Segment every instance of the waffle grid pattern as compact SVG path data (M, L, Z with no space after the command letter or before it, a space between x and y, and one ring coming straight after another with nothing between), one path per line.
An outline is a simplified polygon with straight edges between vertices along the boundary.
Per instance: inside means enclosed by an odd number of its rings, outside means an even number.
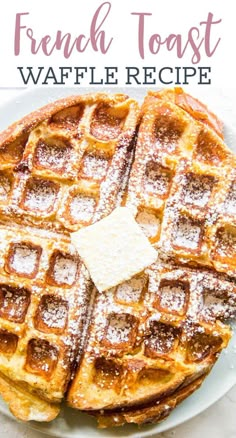
M122 190L126 174L131 162L134 136L137 122L137 103L123 95L110 96L99 94L68 99L47 107L23 120L21 133L18 125L0 149L0 232L1 236L0 251L0 370L7 378L49 401L59 402L63 397L71 375L73 362L82 344L83 330L91 293L94 288L85 268L81 263L67 233L104 217L114 208Z
M138 134L135 158L130 175L126 204L132 211L137 221L159 253L159 262L140 275L96 298L89 339L85 355L69 393L69 402L71 406L86 410L96 416L101 427L118 425L127 422L157 421L169 413L181 388L192 384L207 374L230 338L230 328L222 322L236 314L236 287L232 277L234 273L232 235L222 249L220 231L228 222L232 234L233 217L226 214L226 210L233 212L235 196L228 189L233 184L232 165L234 158L218 134L206 124L194 118L186 111L173 103L168 95L168 103L163 95L153 93L147 97L141 109L142 117ZM165 398L172 393L172 401L163 415ZM222 258L222 251L231 255L228 265ZM155 416L152 408L159 405Z
M133 101L129 104L124 96L118 96L115 105L112 99L103 99L97 104L86 104L85 100L79 105L64 109L53 115L50 119L39 124L30 134L21 158L12 156L1 165L0 204L2 214L17 215L21 222L25 220L36 225L46 221L55 228L73 231L105 215L114 207L125 172L132 154L132 138L135 134L137 106ZM14 148L7 153L15 154Z
M110 96L103 94L67 99L28 116L0 136L0 233L2 237L0 244L0 374L50 402L60 402L70 379L74 377L66 399L72 407L87 411L96 416L101 426L157 421L168 415L175 405L199 386L230 339L230 327L223 322L236 314L235 262L236 244L236 225L234 219L236 208L234 157L221 139L221 129L211 113L207 118L203 106L197 113L194 109L195 101L186 106L185 97L176 104L175 92L150 93L144 101L139 122L137 103L123 95ZM103 218L121 203L129 207L159 254L158 262L128 281L102 294L98 294L70 242L69 233ZM72 370L75 359L79 361L78 370ZM139 124L138 139L134 138ZM135 157L133 151L136 140Z

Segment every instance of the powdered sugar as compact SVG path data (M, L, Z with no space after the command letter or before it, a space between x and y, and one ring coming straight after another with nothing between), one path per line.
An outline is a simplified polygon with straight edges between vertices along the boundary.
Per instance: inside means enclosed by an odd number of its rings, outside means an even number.
M186 288L180 286L177 281L177 283L175 284L164 284L164 285L160 287L160 303L161 307L165 308L167 312L171 312L172 311L177 312L181 312L183 311L186 300Z
M134 323L134 319L131 315L127 314L112 314L109 319L109 322L106 334L106 339L111 345L122 343L126 343L130 341L130 337L132 333L132 323Z
M23 244L16 244L13 251L10 263L11 269L14 269L17 273L31 275L36 273L40 254L39 250Z
M44 180L36 179L32 179L28 181L26 188L24 205L31 210L39 210L43 212L46 212L53 209L57 196L59 190L59 186L53 182Z
M40 316L42 320L49 328L60 329L64 329L66 324L68 311L68 307L67 303L59 298L52 295L42 297L40 309Z
M145 278L143 277L139 278L132 278L132 279L125 282L118 286L116 292L116 299L119 301L126 303L134 303L139 302L140 299L142 294L143 286L144 288Z
M109 106L103 105L98 107L94 113L92 122L91 123L91 129L90 131L93 136L100 140L105 141L117 138L122 131L122 125L124 122L126 114L123 119L118 115L117 117Z
M205 207L208 202L210 198L214 182L214 178L209 176L200 175L192 174L188 174L186 180L186 184L183 188L183 199L187 204L191 204L200 207Z
M157 163L156 162L152 161L147 164L146 169L146 173L144 183L144 190L151 194L155 196L156 195L162 196L167 194L169 190L171 176L169 171L162 166Z
M82 176L85 176L96 180L101 180L106 174L108 168L108 164L109 164L108 160L94 155L88 154L84 156L83 165L81 172Z
M191 250L194 250L198 248L200 242L201 230L200 224L199 224L195 222L190 218L184 217L180 217L180 219L176 227L175 234L173 242L176 246L183 247L187 248Z
M235 214L236 212L236 181L232 181L234 182L232 183L227 196L225 202L224 206L227 213L231 214Z
M73 151L72 147L60 141L56 138L54 142L52 138L50 138L50 143L46 141L42 140L39 141L36 147L35 155L34 160L40 167L52 169L58 171L64 171L68 170L69 163L72 157L72 151Z
M236 314L236 294L231 292L228 290L221 290L219 286L216 290L208 290L204 291L203 307L201 313L205 320L213 321L217 319L224 320L234 317Z
M206 319L210 319L222 316L224 317L226 313L226 307L228 306L224 306L224 301L221 299L215 296L209 295L207 295L204 301L204 308L203 313L206 318Z
M177 118L174 113L171 113L170 109L165 108L165 113L163 113L157 117L154 126L154 133L155 139L159 145L166 148L170 154L175 149L176 145L182 134L185 128L185 124L182 120Z
M160 323L162 322L151 321L150 325L151 331L151 336L145 340L145 354L148 356L153 357L157 354L165 354L169 353L173 349L175 340L178 335L178 330L171 326L166 324Z
M77 222L89 222L94 214L96 203L95 199L92 197L84 196L81 194L79 194L74 196L70 204L70 213L72 218Z
M153 214L148 212L144 210L139 212L136 218L137 223L139 224L145 234L148 238L154 238L159 232L161 223L159 218Z
M52 274L55 279L56 283L61 284L66 284L71 285L75 282L77 270L78 268L78 263L72 259L72 258L57 254L53 268L53 272Z
M24 322L25 318L30 302L30 294L29 290L11 287L7 285L0 285L0 317L2 318L21 323Z

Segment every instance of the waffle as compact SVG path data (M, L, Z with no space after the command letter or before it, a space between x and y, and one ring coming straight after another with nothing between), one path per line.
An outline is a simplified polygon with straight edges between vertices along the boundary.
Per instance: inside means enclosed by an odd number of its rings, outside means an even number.
M0 392L14 414L22 420L50 421L59 413L59 406L70 380L74 362L83 344L83 333L86 323L88 303L94 287L71 242L69 233L104 217L119 203L127 180L133 153L133 141L137 127L138 104L124 95L118 94L112 96L101 94L70 97L48 105L20 120L0 135L0 231L1 235L0 252Z
M50 421L58 414L63 396L71 407L85 411L96 417L101 428L133 422L140 424L164 420L175 406L199 387L230 339L231 332L226 320L234 316L236 308L235 257L236 245L234 164L235 158L223 141L222 124L203 104L178 89L148 94L139 113L138 103L124 95L98 94L72 97L55 102L27 116L0 134L0 230L2 238L0 245L0 392L15 416L24 420ZM98 293L70 240L70 233L104 218L118 205L127 205L159 255L158 261L131 279L103 293Z
M96 296L89 331L89 336L82 360L72 383L68 396L70 406L83 410L97 417L100 427L115 426L131 422L140 424L164 420L177 404L198 388L214 364L223 348L227 346L231 333L229 326L223 321L235 315L236 305L235 263L236 233L234 217L236 203L234 177L234 166L235 158L222 140L222 126L218 119L196 100L179 90L168 90L157 93L149 93L143 104L135 154L124 204L130 208L145 233L159 253L158 261L143 272L117 287Z

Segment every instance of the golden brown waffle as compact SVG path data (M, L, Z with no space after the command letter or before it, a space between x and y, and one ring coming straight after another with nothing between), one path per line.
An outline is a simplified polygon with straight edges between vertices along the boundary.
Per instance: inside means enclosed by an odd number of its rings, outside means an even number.
M123 408L119 411L106 410L97 414L91 411L90 414L98 417L99 427L103 428L122 425L128 423L135 423L141 425L147 423L156 423L165 420L176 406L200 387L207 374L203 374L202 376L194 378L196 380L190 381L186 380L176 391L166 396L164 396L159 400L151 402L150 405L143 406L138 406L133 409L125 409Z
M123 411L129 407L131 417L136 415L136 410L143 406L146 412L142 422L151 421L153 417L152 408L149 414L148 405L151 409L154 404L181 387L209 372L222 348L226 347L231 335L229 327L225 326L220 320L235 313L236 305L236 287L231 282L218 278L216 274L168 265L152 266L144 274L118 286L115 290L97 295L89 339L85 354L69 393L69 404L84 410L101 410L101 412L94 412L99 418L100 425L105 424L104 418L109 417L109 424L118 425L124 422ZM104 421L100 423L100 414ZM117 419L121 414L121 422Z
M119 201L127 180L133 153L133 141L137 125L138 107L136 102L123 95L94 94L67 98L47 106L27 116L0 134L0 231L1 235L0 256L0 391L15 415L22 419L51 420L60 409L50 403L61 402L71 376L72 367L78 347L82 348L86 311L93 286L86 270L81 264L75 251L70 242L69 232L91 223L110 213Z
M222 140L212 129L190 116L178 106L165 101L166 96L164 92L150 94L146 99L143 106L143 117L140 129L136 158L132 171L130 182L128 203L137 211L137 220L146 231L154 244L161 249L162 254L167 255L182 263L199 264L230 275L235 276L235 259L236 251L235 247L236 231L234 217L236 209L235 180L235 157ZM166 94L170 96L170 91Z
M222 349L226 346L231 336L229 326L220 322L236 313L236 285L232 277L235 273L234 220L232 216L235 200L232 190L234 158L221 138L221 126L214 115L208 112L204 106L179 90L169 91L149 94L143 104L135 156L129 182L126 204L133 212L137 221L158 251L160 260L138 276L96 297L87 345L82 362L73 381L68 397L70 406L88 411L96 416L101 427L119 425L129 422L142 423L159 421L166 417L176 405L198 387L213 365Z
M0 213L5 217L15 215L15 221L33 224L43 228L46 226L55 230L74 231L106 215L114 208L118 195L126 181L126 173L129 169L128 163L132 156L132 143L137 123L137 112L138 104L126 96L119 94L113 96L98 94L73 97L60 100L27 116L5 131L0 135L1 155L1 190Z
M52 420L59 412L59 403L68 387L69 380L73 378L67 397L69 405L97 416L100 427L134 422L139 424L163 420L177 404L198 388L232 335L224 320L234 315L236 307L235 259L236 237L234 218L236 203L233 166L235 159L222 140L222 124L200 102L178 89L149 94L143 103L134 162L133 157L135 135L140 121L137 103L126 96L101 94L78 96L61 100L27 116L0 135L0 231L2 237L0 247L0 392L15 415L24 420L35 419L39 421ZM157 262L130 280L102 294L97 293L70 240L69 233L105 217L121 202L129 207L160 255ZM77 372L72 371L77 360Z

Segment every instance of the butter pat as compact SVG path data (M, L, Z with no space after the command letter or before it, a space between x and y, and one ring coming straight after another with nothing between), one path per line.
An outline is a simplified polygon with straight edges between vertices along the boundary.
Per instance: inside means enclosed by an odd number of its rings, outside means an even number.
M107 290L129 279L142 271L157 259L157 253L137 223L129 210L125 207L117 207L110 215L98 222L90 226L83 228L78 231L71 234L71 239L88 270L95 285L100 292Z

